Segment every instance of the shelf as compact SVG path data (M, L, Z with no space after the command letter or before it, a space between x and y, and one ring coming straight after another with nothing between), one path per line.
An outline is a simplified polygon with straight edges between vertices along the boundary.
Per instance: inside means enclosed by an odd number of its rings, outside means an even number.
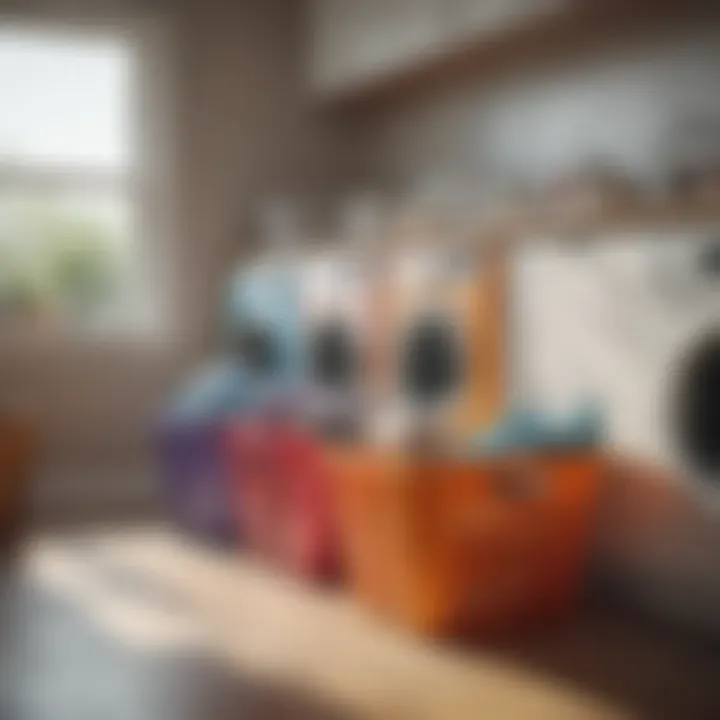
M553 220L547 211L530 210L526 213L519 212L512 217L500 222L491 222L483 227L481 222L478 237L495 237L507 239L511 242L528 240L534 238L548 238L579 242L605 235L612 235L628 233L660 232L717 226L720 231L720 202L702 202L694 200L676 200L662 202L628 201L621 206L611 206L585 217L577 217L563 221Z

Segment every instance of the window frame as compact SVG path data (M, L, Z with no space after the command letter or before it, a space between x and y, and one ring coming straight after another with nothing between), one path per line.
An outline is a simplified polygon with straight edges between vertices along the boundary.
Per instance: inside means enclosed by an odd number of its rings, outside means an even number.
M81 166L6 164L0 167L0 188L38 185L63 189L111 190L130 203L136 228L136 263L142 270L139 281L147 312L111 328L101 330L73 323L40 333L31 328L0 328L0 354L10 354L43 351L87 350L101 347L113 352L119 347L139 346L143 351L176 343L179 335L178 257L173 239L176 235L176 139L173 110L175 106L174 31L166 17L155 14L121 14L62 11L42 11L10 13L2 11L0 15L0 27L15 26L19 29L63 35L71 39L93 38L127 39L136 50L136 69L133 79L135 117L131 118L132 167L123 171Z

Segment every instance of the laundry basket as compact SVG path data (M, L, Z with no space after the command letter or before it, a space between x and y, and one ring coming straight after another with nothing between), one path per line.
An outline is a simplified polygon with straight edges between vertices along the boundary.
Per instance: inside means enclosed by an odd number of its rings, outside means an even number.
M218 420L205 422L165 424L158 434L157 446L164 492L172 522L181 530L196 538L218 545L232 545L238 540L238 528L230 503L229 482L222 449L222 425Z
M603 460L591 451L504 457L481 462L446 459L423 459L405 454L384 453L370 449L334 447L329 452L338 486L338 500L349 578L359 599L370 607L412 629L429 634L445 635L502 633L569 613L580 595L583 572L593 526Z
M338 573L339 544L333 491L323 448L310 429L297 421L259 415L238 420L228 427L226 435L228 462L235 500L234 506L248 545L271 562L297 576L313 580L332 580Z
M232 545L238 540L238 528L231 506L231 497L223 443L225 422L252 407L252 382L242 370L232 362L226 360L212 363L195 375L175 398L161 418L156 429L155 445L164 496L167 500L170 517L174 524L195 537L217 544Z
M223 452L226 458L233 518L238 527L242 527L244 540L247 547L265 557L275 557L278 553L278 516L282 499L279 486L279 468L271 430L258 412L227 424L223 434Z

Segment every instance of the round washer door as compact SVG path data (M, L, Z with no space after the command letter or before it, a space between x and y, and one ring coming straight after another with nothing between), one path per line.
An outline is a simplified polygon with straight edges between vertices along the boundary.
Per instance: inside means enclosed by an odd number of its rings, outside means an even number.
M276 372L280 366L280 346L276 335L270 326L261 322L245 321L235 334L233 341L235 354L251 373L264 377L269 376Z
M310 337L309 357L311 377L316 384L327 389L337 391L346 391L354 387L358 384L361 362L360 349L353 333L346 323L340 320L331 320L319 325Z
M711 478L720 485L720 328L706 335L689 349L678 371L673 429L683 461L696 473L705 478Z
M400 386L403 394L412 404L433 405L442 402L457 391L461 383L463 362L461 344L458 331L455 325L446 318L436 316L419 319L411 326L402 344L400 359Z

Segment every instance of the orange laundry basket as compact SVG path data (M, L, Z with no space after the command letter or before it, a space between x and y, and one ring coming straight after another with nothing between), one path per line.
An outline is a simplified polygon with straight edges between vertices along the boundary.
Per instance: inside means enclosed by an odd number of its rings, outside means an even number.
M571 610L580 593L583 569L595 516L602 458L591 452L513 457L475 463L444 459L431 460L376 452L366 449L332 448L329 452L337 478L344 547L351 582L360 599L382 613L415 630L435 635L488 634L559 616Z
M27 518L27 501L30 485L30 479L35 463L35 436L32 430L20 423L0 415L0 561L10 553L19 539L22 528Z

